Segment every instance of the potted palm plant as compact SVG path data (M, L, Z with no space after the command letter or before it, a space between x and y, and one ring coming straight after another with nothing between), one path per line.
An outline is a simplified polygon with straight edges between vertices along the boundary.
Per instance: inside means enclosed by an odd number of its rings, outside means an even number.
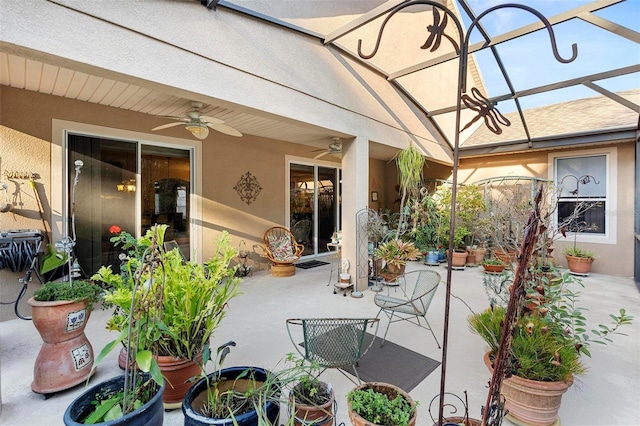
M163 396L166 409L179 408L185 395L191 384L187 381L200 371L198 361L209 341L225 316L229 301L239 293L240 278L235 276L235 269L229 266L237 252L231 245L231 238L226 230L219 235L215 252L211 259L202 264L192 261L184 261L177 249L166 251L162 249L167 225L159 225L155 227L159 244L158 251L165 267L163 292L162 321L166 328L158 330L157 355L160 368L168 383ZM108 329L120 331L128 327L129 303L134 283L131 278L136 270L134 264L132 268L125 268L122 274L114 274L109 267L101 267L92 278L110 287L105 296L105 301L117 306L107 325ZM151 233L147 231L146 235L137 240L124 232L111 240L117 244L121 244L131 254L137 253L151 242Z
M556 268L539 275L532 271L531 279L527 284L527 293L513 332L508 361L510 376L502 382L502 393L506 399L505 409L517 420L531 424L550 425L556 422L562 396L573 383L574 377L585 372L585 367L580 358L584 355L590 356L589 347L591 343L607 344L614 335L620 335L619 327L630 324L633 318L622 308L617 315L610 315L613 321L610 325L600 325L588 333L583 308L579 308L579 293L571 288L576 285L582 285L580 280L566 272L561 274ZM509 286L500 286L499 291L505 293L492 298L496 305L480 313L472 314L468 319L470 330L481 337L489 348L484 359L488 368L492 370L493 360L497 353L505 319L506 309L498 303L509 300Z
M165 387L163 378L157 363L157 353L160 330L167 329L162 320L165 276L166 267L160 254L157 228L153 227L149 232L149 244L146 250L139 256L129 258L126 266L132 285L132 291L128 295L128 316L124 327L117 339L107 344L100 353L93 368L110 352L123 342L127 341L127 359L134 360L126 363L124 375L113 378L94 386L75 399L67 408L64 415L64 423L68 426L85 424L134 425L162 425L164 413L162 402L162 394Z

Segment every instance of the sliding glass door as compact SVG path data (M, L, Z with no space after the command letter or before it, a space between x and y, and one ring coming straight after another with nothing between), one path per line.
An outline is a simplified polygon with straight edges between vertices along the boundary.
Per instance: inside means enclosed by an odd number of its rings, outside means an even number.
M155 223L169 225L165 240L175 240L180 246L185 256L189 256L190 237L189 233L190 213L189 209L191 170L190 150L148 145L133 141L113 140L70 134L68 138L69 194L73 194L73 184L76 171L74 166L78 160L82 161L75 193L75 200L70 196L70 211L74 214L69 219L70 237L74 238L73 231L75 221L76 239L75 254L85 276L91 276L101 265L111 265L115 271L119 270L118 250L109 240L119 231L125 231L135 236L145 232Z
M340 217L340 204L339 191L340 169L315 165L310 165L290 163L289 172L290 177L289 188L289 211L290 227L297 241L305 246L304 256L316 255L327 252L327 243L331 241L332 234L342 228L339 223Z

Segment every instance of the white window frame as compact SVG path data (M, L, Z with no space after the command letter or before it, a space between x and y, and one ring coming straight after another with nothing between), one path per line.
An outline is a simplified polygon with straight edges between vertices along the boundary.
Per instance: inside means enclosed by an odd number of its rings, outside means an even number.
M609 148L602 148L581 150L567 151L559 153L548 153L548 179L558 184L555 167L557 159L566 159L602 155L606 156L606 184L605 188L606 198L602 201L605 201L605 232L602 234L582 233L578 232L575 236L573 232L567 233L566 241L573 241L574 235L577 242L582 243L616 244L617 240L617 174L617 148L613 147ZM558 226L557 210L554 215L554 227Z

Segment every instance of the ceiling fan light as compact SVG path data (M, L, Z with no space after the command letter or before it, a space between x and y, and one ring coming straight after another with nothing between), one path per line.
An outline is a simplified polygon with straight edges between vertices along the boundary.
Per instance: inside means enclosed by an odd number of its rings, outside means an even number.
M187 130L191 132L193 136L201 140L205 139L209 134L209 130L207 126L203 124L199 123L190 123L185 126Z

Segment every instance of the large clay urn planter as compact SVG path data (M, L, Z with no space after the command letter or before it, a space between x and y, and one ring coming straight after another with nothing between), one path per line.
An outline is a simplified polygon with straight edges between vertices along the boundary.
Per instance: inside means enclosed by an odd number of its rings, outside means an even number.
M417 413L415 410L416 404L409 394L397 386L391 384L378 382L367 382L369 383L364 383L353 389L356 390L365 390L370 388L377 392L382 393L387 395L389 399L395 399L398 394L402 395L414 408L414 414L411 418L408 423L409 426L415 426ZM352 426L380 426L365 419L355 412L352 409L350 401L348 401L348 413Z
M327 383L321 382L323 386L328 387L330 393L330 397L329 401L321 405L308 405L297 400L293 401L293 392L290 393L290 403L294 408L294 426L301 426L309 425L320 426L327 426L333 424L334 420L334 415L333 408L335 400L335 394L332 388Z
M96 409L93 403L97 394L104 395L110 395L123 390L124 382L124 374L100 383L94 386L77 397L66 409L63 419L66 426L79 426L84 424L84 419ZM118 419L100 423L97 425L122 426L159 426L163 424L164 412L161 396L167 384L164 384L159 390L146 404Z
M593 264L593 259L584 257L578 257L566 255L567 262L569 270L574 273L584 275L588 274L591 270L592 262Z
M562 396L574 382L572 377L564 381L552 382L537 381L526 379L514 375L502 381L501 393L506 398L505 407L508 415L519 421L532 426L546 426L553 425L558 419L558 412L560 408ZM493 372L492 366L488 353L484 357L485 365Z
M470 251L474 254L475 260L474 258L475 264L481 264L486 254L487 250L483 248L479 248L477 249L472 249L472 251Z
M27 301L32 309L32 320L43 341L41 348L34 365L34 377L31 387L32 391L41 394L50 394L70 388L84 382L90 374L94 361L93 348L84 333L85 326L90 316L86 301L77 302L69 301L39 302L31 298Z
M157 356L158 365L165 379L165 388L162 399L165 409L176 409L181 407L185 395L194 382L189 381L199 374L201 370L197 363L192 360L185 359L168 356Z

